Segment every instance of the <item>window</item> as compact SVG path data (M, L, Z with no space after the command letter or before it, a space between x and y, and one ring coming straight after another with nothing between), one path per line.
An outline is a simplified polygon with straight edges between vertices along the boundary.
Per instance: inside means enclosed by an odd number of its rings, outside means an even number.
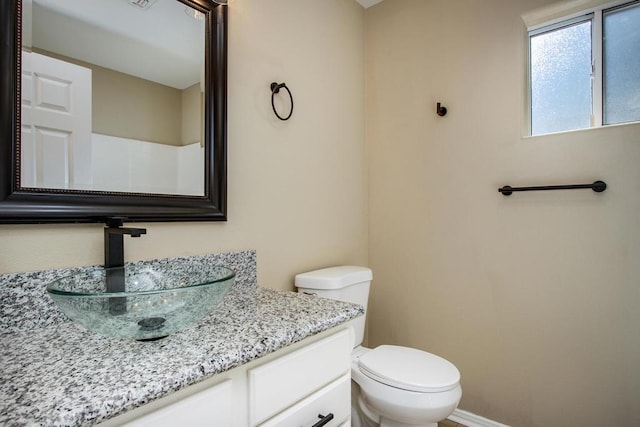
M640 121L640 0L613 7L602 8L529 31L529 62L530 134L537 135L614 124Z

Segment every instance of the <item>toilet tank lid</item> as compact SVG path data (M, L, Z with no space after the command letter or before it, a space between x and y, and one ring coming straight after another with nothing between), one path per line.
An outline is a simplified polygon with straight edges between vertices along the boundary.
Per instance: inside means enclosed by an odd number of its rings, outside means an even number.
M352 266L340 266L334 267L326 268L299 274L295 276L295 286L300 288L324 290L333 289L340 289L355 284L372 280L372 270L366 267Z

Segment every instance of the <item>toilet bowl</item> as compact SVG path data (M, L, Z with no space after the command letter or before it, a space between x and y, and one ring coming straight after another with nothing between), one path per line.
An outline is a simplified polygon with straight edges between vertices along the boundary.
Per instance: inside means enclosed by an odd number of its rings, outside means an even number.
M437 422L452 414L461 399L460 373L454 365L445 359L424 351L408 347L385 345L370 349L361 346L363 338L368 296L372 274L371 270L363 267L342 266L323 269L297 275L295 279L295 284L299 292L361 304L365 308L365 316L352 321L352 326L356 338L352 358L351 374L352 378L352 418L351 422L353 427L433 427L437 427Z
M379 425L383 427L418 426L436 426L437 422L451 414L457 406L461 397L460 374L453 364L444 359L430 353L407 347L382 345L373 349L357 348L352 355L351 373L353 381L358 384L360 391L357 402L360 418L367 418L363 425Z

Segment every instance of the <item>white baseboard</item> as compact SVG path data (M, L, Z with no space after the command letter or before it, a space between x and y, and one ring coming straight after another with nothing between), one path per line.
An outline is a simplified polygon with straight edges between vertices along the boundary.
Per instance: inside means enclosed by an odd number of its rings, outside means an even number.
M508 425L497 422L460 409L456 409L448 418L450 420L464 425L468 427L509 427Z

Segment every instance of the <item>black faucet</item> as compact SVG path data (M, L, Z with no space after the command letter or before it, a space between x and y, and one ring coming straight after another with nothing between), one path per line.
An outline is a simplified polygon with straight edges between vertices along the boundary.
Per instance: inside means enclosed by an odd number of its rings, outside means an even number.
M120 217L112 217L106 219L106 226L104 230L105 267L106 271L106 292L125 292L124 261L124 235L129 235L132 237L139 237L143 234L146 234L146 229L142 228L128 228L122 227L124 218ZM109 299L109 310L111 314L122 314L126 312L126 297L118 297Z
M120 267L124 267L124 246L123 239L124 235L131 235L131 237L140 237L142 234L146 234L146 229L142 228L123 228L123 218L119 217L113 217L106 220L106 226L104 229L105 266L105 268Z

